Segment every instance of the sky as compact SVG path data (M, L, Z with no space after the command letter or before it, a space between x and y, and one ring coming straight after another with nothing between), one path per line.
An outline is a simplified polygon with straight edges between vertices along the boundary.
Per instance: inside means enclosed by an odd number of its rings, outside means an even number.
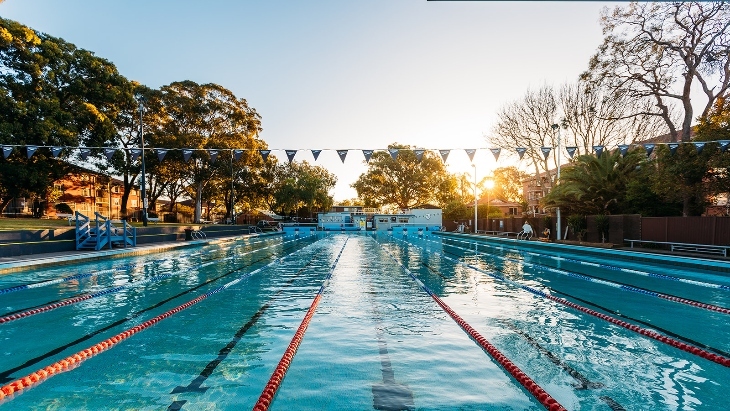
M613 3L589 1L535 2L388 0L209 0L205 1L141 0L109 1L89 0L6 0L0 3L0 15L76 45L114 63L123 76L154 88L180 80L219 84L245 100L262 116L262 138L280 161L287 161L283 150L300 149L294 160L324 166L339 179L333 194L336 201L357 197L350 185L367 169L361 149L383 150L393 142L428 149L451 149L446 168L453 173L476 173L479 181L495 168L517 164L517 155L503 152L495 162L488 137L496 122L496 112L506 104L521 98L528 89L576 81L601 42L600 9ZM472 166L464 149L478 149ZM343 163L337 154L338 149L351 149ZM324 149L315 163L311 149Z

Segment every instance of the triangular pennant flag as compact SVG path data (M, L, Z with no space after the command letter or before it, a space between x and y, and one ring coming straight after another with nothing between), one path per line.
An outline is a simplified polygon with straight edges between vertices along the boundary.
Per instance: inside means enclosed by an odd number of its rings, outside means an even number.
M191 149L182 149L183 157L185 162L187 163L190 159L193 153L193 150Z
M440 150L439 151L441 156L444 163L446 162L448 157L450 153L450 150L448 149L442 149Z
M366 160L366 163L369 163L369 161L373 153L373 150L362 150L364 156Z
M718 143L720 146L720 148L721 152L725 152L728 148L730 145L730 140L719 140Z
M7 159L8 157L11 153L13 149L13 147L11 146L2 146L4 158Z
M292 162L297 152L297 150L285 150L286 156L287 154L288 162L290 163Z
M519 156L520 160L522 160L525 153L527 149L522 147L517 147L516 150Z
M597 145L599 146L593 146L593 148L596 154L596 156L600 158L604 149L604 146Z
M238 149L234 149L233 152L234 161L239 161L242 155L244 150Z
M259 150L260 155L261 155L263 160L266 161L271 151L272 150Z
M85 161L90 153L91 150L87 148L82 148L80 149L81 159Z
M348 150L337 150L337 152L342 162L344 163L345 161L346 155L347 157Z
M473 162L473 158L476 151L475 149L465 149L466 152L470 160L470 162Z
M57 158L60 153L63 149L63 147L52 147L52 154L54 158Z
M541 147L541 150L546 160L549 155L551 150L551 147Z
M397 160L398 152L399 154L399 149L394 149L388 149L389 153L390 153L393 160Z
M139 156L141 155L142 151L140 148L131 148L130 151L132 159L132 161L136 161Z
M627 153L630 146L628 145L622 144L624 145L618 145L618 147L620 151L622 157L624 157Z
M38 148L38 146L26 146L27 157L29 160Z
M679 143L669 143L668 146L671 155L673 155L676 153L678 146L679 148Z
M114 154L115 154L116 150L117 149L111 148L105 148L104 151L104 153L108 160L111 161Z
M693 145L694 143L697 153L697 154L701 154L705 145L705 142L694 142Z
M570 147L566 147L566 150L571 159L573 158L575 153L577 149L577 147L573 146L568 146Z
M645 147L647 157L650 156L653 151L654 147L655 149L655 144L644 144L644 149Z
M416 149L414 151L416 155L417 161L420 162L422 161L423 155L425 151L424 149Z
M492 153L495 159L495 161L498 161L499 156L501 152L501 148L491 148L490 150Z
M320 154L322 150L311 150L314 160L317 161L318 157Z
M162 162L165 156L168 151L168 149L156 148L158 149L155 149L158 156L158 160L161 162Z
M209 149L207 150L208 152L210 157L211 163L214 163L216 160L219 153L219 150L215 149Z

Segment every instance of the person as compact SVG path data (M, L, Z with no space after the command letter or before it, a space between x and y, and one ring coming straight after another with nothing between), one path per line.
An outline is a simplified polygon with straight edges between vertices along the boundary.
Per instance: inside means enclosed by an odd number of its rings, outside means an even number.
M531 226L528 221L525 221L524 225L522 226L522 230L523 229L521 234L524 239L526 239L531 238L533 231Z
M550 237L550 230L547 226L542 233L542 238L545 239L549 239Z

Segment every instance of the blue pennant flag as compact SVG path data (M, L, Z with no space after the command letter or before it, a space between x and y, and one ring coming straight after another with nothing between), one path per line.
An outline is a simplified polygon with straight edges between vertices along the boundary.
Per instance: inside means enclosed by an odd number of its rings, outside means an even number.
M6 160L13 150L13 147L11 146L2 146L3 151L3 155Z
M318 157L320 154L322 150L311 150L311 152L315 161L317 161Z
M645 147L647 157L651 155L655 146L655 144L644 144L644 149Z
M492 153L495 159L495 161L498 161L499 156L501 152L501 148L491 148L490 150Z
M399 149L398 149L392 148L394 149L388 149L389 153L390 153L393 160L397 160L398 152L399 154Z
M526 148L522 147L517 147L516 150L519 156L519 159L522 160L524 155L527 150Z
M600 158L604 149L604 146L599 145L597 146L593 146L593 148L596 154L596 156Z
M207 150L208 152L210 157L211 163L215 163L216 160L219 153L219 150L215 149L209 149Z
M132 158L132 161L136 161L139 156L141 155L142 151L142 149L138 148L133 148L129 150Z
M571 159L573 158L575 153L577 149L578 148L574 146L565 147L568 154Z
M31 145L32 146L26 146L27 158L30 159L35 152L38 148L39 147L35 146Z
M465 149L466 152L470 160L470 162L473 162L473 158L475 154L476 150L477 149Z
M423 155L425 151L424 149L416 149L415 151L416 157L418 162L422 161Z
M185 162L187 163L190 159L193 153L193 150L191 149L182 149L183 157Z
M259 152L263 160L263 161L267 161L267 159L271 151L272 150L259 150Z
M297 150L285 150L286 156L287 154L288 162L290 163L292 162L297 152Z
M369 163L371 157L373 153L373 150L362 150L364 156L366 160L366 163Z
M245 150L239 149L234 149L233 152L234 157L234 161L239 161L241 158L244 151Z
M450 151L449 149L443 149L439 150L441 156L444 163L446 162L449 155Z
M547 159L550 153L551 149L551 147L541 147L541 151L543 154L545 159Z
M619 149L622 157L626 155L630 146L625 144L623 144L618 146Z
M673 155L676 153L678 146L679 148L679 143L669 143L668 146L671 155Z
M52 147L52 156L55 158L57 158L60 153L63 149L63 147Z
M343 164L345 161L345 159L347 155L348 151L349 150L337 150L337 152Z
M729 145L730 147L730 140L719 140L718 143L720 146L720 151L724 153L728 148Z
M80 151L81 158L85 161L90 153L91 151L90 149L86 148L81 148Z
M694 142L693 145L694 143L697 153L697 154L701 154L705 145L705 143L703 142Z
M158 160L161 162L162 162L165 156L168 151L168 149L156 148L155 150L158 156Z
M104 151L104 153L109 162L110 161L111 161L116 151L116 149L112 148L105 148Z

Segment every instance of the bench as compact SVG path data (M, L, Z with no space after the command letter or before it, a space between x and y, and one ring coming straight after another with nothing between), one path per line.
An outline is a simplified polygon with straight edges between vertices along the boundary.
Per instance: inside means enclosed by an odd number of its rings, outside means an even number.
M643 244L654 244L668 247L670 251L688 252L720 255L724 257L728 257L728 250L730 246L702 244L681 243L671 242L664 242L644 240L624 239L624 241L629 243L631 248L634 248L634 243Z

